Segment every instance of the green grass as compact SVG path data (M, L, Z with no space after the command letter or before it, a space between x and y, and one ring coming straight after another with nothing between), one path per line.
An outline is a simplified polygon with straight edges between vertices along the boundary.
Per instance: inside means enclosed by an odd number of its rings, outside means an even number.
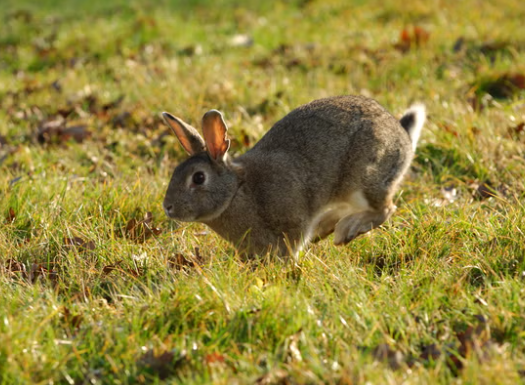
M519 0L493 2L453 1L284 1L246 6L234 0L185 2L23 1L5 0L0 14L0 384L248 383L267 384L332 383L423 384L447 383L516 384L525 379L525 137L523 126L525 119L525 9ZM164 109L196 124L207 109L220 108L229 123L234 155L246 151L275 121L300 104L321 97L347 93L371 95L398 117L411 102L423 101L430 112L411 171L397 197L398 212L385 226L338 249L328 239L310 247L296 266L274 258L243 263L232 247L201 225L169 222L160 207L172 169L186 156L158 115ZM243 33L254 40L251 46L232 46L232 38ZM413 27L421 27L429 36L416 45ZM404 27L411 40L399 41Z

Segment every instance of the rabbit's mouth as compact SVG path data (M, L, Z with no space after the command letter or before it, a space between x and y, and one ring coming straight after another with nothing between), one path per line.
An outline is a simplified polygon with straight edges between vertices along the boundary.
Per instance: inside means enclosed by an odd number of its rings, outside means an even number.
M194 220L193 216L187 217L189 216L181 216L174 204L163 202L163 208L165 213L168 218L180 221L187 222L192 221Z
M183 222L204 222L209 221L214 219L218 215L213 215L202 213L203 214L198 213L194 213L182 212L176 209L175 205L167 203L164 203L163 206L166 216L171 219Z

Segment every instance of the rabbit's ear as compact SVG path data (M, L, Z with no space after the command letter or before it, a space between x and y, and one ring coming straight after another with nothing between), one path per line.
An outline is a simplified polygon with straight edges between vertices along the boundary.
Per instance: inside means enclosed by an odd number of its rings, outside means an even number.
M167 125L171 128L179 140L181 144L187 152L191 155L196 154L205 150L205 143L204 141L195 128L176 117L166 112L162 112L162 116Z
M202 125L203 134L208 151L214 160L222 160L229 148L230 144L230 140L228 139L226 134L228 129L220 112L216 110L210 110L203 116Z

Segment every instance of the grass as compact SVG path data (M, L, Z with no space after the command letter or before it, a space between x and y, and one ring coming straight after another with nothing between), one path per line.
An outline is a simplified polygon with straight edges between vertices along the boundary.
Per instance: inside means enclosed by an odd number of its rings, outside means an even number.
M516 0L499 2L405 1L288 1L242 6L232 0L187 2L19 1L7 0L0 11L0 288L0 381L5 384L62 383L245 383L268 384L323 383L450 383L513 384L524 381L525 365L525 207L525 134L525 65L524 7ZM398 211L386 226L336 249L329 240L311 246L296 267L276 259L242 262L232 247L201 225L169 222L160 207L172 169L186 156L158 116L165 109L195 124L210 107L222 110L231 127L232 153L241 153L254 144L275 121L300 104L321 97L345 93L370 95L398 116L412 101L423 101L430 112L412 168L397 199ZM253 44L232 43L236 35L247 35Z

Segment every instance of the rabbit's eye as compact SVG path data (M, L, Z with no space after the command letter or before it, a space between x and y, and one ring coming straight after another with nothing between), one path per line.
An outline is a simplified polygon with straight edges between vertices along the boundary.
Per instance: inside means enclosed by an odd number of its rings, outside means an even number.
M193 178L192 179L194 184L199 185L203 184L205 180L205 174L202 172L195 172L197 173L193 174Z

